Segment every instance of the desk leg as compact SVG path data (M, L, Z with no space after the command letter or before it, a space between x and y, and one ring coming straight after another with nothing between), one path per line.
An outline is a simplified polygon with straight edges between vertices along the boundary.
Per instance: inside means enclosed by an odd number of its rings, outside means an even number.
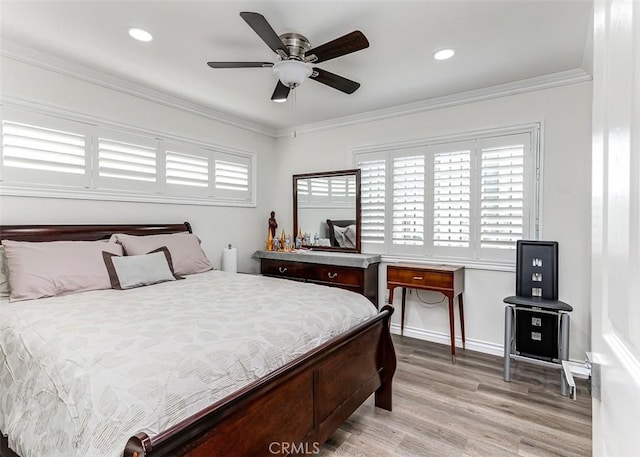
M403 336L404 320L405 313L406 299L406 288L402 286L402 297L401 318L401 336Z
M389 295L388 301L389 305L393 305L393 298L395 287L388 287Z
M448 296L449 306L449 311L450 331L451 345L452 363L456 364L455 363L455 332L454 311L453 296Z
M505 323L504 346L504 365L503 378L505 382L510 382L510 375L511 359L513 340L513 326L512 328L514 311L511 306L507 305L505 308Z
M561 343L560 352L560 363L562 363L562 360L569 360L570 317L568 313L560 313L560 328L561 338L560 345ZM565 396L569 396L569 386L565 377L561 369L561 395Z
M465 326L464 321L463 300L463 296L461 293L458 297L458 299L459 309L461 330L462 344L463 349L466 349L465 344Z

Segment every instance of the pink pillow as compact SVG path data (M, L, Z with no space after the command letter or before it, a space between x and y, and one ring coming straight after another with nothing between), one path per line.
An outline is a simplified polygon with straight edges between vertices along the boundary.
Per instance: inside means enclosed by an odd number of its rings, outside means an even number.
M9 275L9 281L11 290L10 301L15 301L60 295L78 292L111 288L110 279L102 255L103 250L118 255L124 255L121 245L104 241L65 241L43 242L23 242L3 240Z
M144 236L128 236L120 238L119 241L123 247L126 255L143 255L155 249L166 246L170 252L175 274L180 276L208 271L213 268L202 249L199 240L195 235L188 233L177 233L173 234L150 235Z

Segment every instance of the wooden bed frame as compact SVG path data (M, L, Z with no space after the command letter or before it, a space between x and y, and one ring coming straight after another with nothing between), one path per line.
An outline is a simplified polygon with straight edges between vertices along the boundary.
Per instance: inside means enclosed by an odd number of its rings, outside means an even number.
M299 454L311 454L374 392L376 406L388 410L392 409L392 380L396 367L396 357L389 329L393 307L385 306L376 316L291 362L265 377L260 379L153 437L140 433L130 438L123 452L124 457L154 457L177 456L204 457L250 457ZM179 224L137 225L108 225L0 226L0 238L21 241L89 240L107 239L113 233L140 235L159 234L191 231L190 223ZM19 457L8 446L7 438L0 430L0 457Z

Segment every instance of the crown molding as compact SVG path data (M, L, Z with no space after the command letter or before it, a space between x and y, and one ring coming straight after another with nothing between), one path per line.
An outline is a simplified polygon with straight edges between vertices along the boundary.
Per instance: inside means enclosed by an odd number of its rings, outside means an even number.
M212 109L203 105L157 90L142 85L93 68L9 41L3 40L0 46L0 56L38 67L102 87L120 92L169 107L200 116L252 132L272 137L276 137L276 131L266 126L224 113Z
M529 92L588 81L592 79L591 75L582 68L574 69L543 76L513 82L420 101L378 110L337 118L331 120L301 125L294 128L280 129L276 131L276 138L291 137L293 132L297 134L306 133L371 122L444 108Z

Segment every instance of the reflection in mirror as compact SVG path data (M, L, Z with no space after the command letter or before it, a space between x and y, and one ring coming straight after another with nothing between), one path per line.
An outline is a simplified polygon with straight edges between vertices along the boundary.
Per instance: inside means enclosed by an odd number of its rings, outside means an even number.
M294 232L303 247L319 250L334 250L352 252L360 252L360 170L345 170L321 173L312 173L293 176L294 214Z

